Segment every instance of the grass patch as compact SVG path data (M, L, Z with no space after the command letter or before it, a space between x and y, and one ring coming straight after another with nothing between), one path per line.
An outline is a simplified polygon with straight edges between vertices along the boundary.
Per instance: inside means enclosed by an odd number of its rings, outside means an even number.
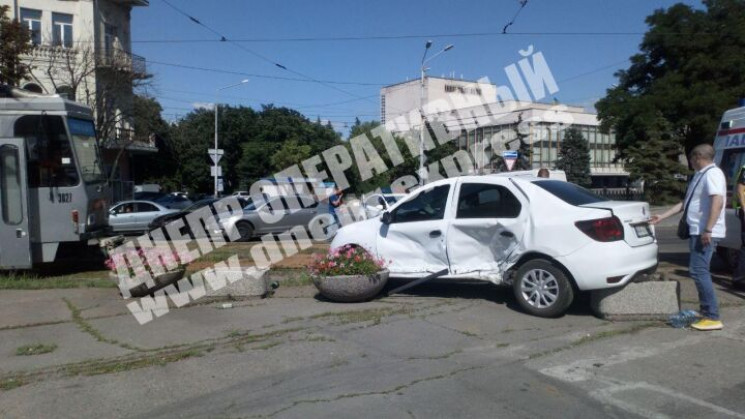
M53 277L42 277L31 273L27 273L4 275L0 275L0 289L7 290L28 290L51 289L90 288L116 288L117 284L108 278L108 271L97 271L95 272L87 272L83 278L82 275Z
M57 344L34 344L32 345L27 345L17 348L16 353L17 356L28 356L35 355L44 354L52 352L57 349Z
M288 287L296 287L313 285L312 278L307 272L303 271L298 271L298 273L289 277L281 279L277 281L281 286Z
M659 325L659 322L647 322L645 323L636 324L626 328L600 332L581 337L581 338L566 345L542 352L530 354L528 358L533 359L539 358L550 355L580 346L589 343L600 340L628 334L633 334L645 329Z
M239 329L234 329L227 332L226 337L230 338L234 338L243 336L248 334L249 332L250 331L237 330Z
M27 382L24 378L19 376L20 377L13 377L7 378L0 380L0 391L8 391L13 389L27 384Z
M355 323L371 322L375 325L379 324L383 318L399 314L409 314L413 311L408 308L399 308L383 307L381 308L377 308L361 310L340 312L331 312L323 313L311 316L310 319L330 319L335 325L341 325Z
M318 336L311 336L305 339L307 343L308 342L336 342L336 340L332 338L326 336L320 335L316 335Z
M257 350L267 350L277 346L281 345L281 342L276 341L274 342L270 342L266 344L253 347L252 349Z
M74 305L71 301L64 297L63 300L67 305L71 312L73 321L81 331L90 335L100 342L119 346L125 349L137 351L145 351L142 349L126 343L122 343L116 340L107 338L101 334L101 332L96 329L82 317L81 310Z
M82 375L89 376L116 373L154 366L162 366L189 358L204 356L204 351L197 349L186 349L188 350L174 352L166 354L155 354L137 358L124 360L109 361L82 363L63 367L61 372L67 376L73 376Z
M282 322L282 324L285 324L293 322L300 321L306 319L303 317L286 317Z

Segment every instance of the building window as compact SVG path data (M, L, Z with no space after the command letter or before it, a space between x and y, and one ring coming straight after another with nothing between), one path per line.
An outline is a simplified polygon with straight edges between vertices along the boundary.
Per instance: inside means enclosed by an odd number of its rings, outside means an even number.
M31 33L31 41L33 45L41 45L41 17L42 13L40 10L21 8L20 10L21 20Z
M69 14L57 13L52 13L53 31L52 33L53 37L53 45L58 46L63 46L70 49L73 45L73 16Z
M44 92L42 88L42 87L37 84L33 83L28 83L22 87L24 88L23 89L36 93L43 94Z
M105 24L104 49L105 56L111 58L114 54L114 48L116 37L117 31L117 27L109 24Z
M386 122L386 99L385 95L382 95L381 98L381 122L384 126Z

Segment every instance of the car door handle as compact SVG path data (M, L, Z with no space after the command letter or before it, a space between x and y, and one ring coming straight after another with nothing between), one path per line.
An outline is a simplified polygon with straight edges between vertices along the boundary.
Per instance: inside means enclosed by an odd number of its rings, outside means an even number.
M500 234L501 236L510 238L514 238L516 236L510 231L502 231Z
M439 230L434 230L429 233L429 236L432 238L436 238L441 236L442 234L443 233Z

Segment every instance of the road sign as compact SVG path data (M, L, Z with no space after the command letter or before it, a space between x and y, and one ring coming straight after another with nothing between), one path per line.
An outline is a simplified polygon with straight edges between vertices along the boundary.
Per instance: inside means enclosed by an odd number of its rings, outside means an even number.
M512 170L516 161L518 157L518 152L516 151L506 150L502 152L502 156L505 162L508 171Z
M223 187L223 178L220 177L216 180L218 180L218 192L223 192L224 188Z
M209 169L211 169L211 176L213 177L217 176L220 177L224 176L222 174L222 167L220 166L213 166ZM217 174L215 174L216 170L217 168Z
M224 150L222 149L208 149L208 153L214 164L217 164L220 160L224 154Z

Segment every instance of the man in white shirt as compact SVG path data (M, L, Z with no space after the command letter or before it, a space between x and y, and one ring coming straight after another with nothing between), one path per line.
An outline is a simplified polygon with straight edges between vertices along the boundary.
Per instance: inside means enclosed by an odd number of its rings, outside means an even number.
M718 242L725 237L724 204L726 193L726 180L724 174L713 162L714 150L711 145L704 144L694 147L689 156L689 162L696 171L689 184L685 200L677 204L664 213L652 216L650 222L656 224L672 215L684 211L686 201L688 206L686 219L690 232L689 245L690 251L689 272L696 285L699 297L701 319L690 326L697 330L722 330L723 325L719 318L718 304L709 269L711 258Z

